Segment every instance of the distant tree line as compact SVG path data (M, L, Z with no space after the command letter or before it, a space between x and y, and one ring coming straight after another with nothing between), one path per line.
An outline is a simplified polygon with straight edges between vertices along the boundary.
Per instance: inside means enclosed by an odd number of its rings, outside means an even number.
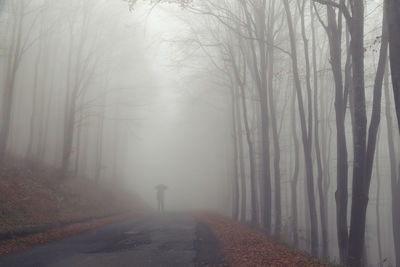
M120 85L111 82L117 60L110 48L117 45L108 43L104 36L115 34L112 21L108 19L113 15L104 9L104 1L54 1L0 0L1 45L0 152L0 166L6 164L8 160L16 158L23 160L33 167L39 164L48 164L60 169L59 179L66 179L76 177L95 177L96 182L103 178L110 177L117 181L124 167L122 158L126 150L122 143L123 137L127 135L132 113L123 108L118 108L120 102L133 88L114 88Z

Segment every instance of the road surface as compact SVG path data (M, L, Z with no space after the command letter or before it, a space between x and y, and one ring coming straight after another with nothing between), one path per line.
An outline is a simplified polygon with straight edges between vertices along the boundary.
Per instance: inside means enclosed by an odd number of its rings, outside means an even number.
M222 263L222 257L218 254L217 241L210 231L204 224L197 222L193 215L177 213L159 214L145 216L110 225L65 239L25 251L0 259L0 266L14 266L18 267L29 266L85 267L116 266L160 267L201 266L206 262L210 266L216 266Z

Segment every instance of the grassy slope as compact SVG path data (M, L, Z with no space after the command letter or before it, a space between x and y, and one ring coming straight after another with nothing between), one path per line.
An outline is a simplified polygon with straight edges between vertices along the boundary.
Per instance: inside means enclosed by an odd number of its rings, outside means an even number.
M34 171L27 168L16 165L10 165L0 169L0 233L16 232L34 227L45 226L98 217L129 211L138 212L144 211L147 207L132 193L124 193L97 185L92 181L85 179L66 179L64 182L57 179L56 171L43 168L36 168Z

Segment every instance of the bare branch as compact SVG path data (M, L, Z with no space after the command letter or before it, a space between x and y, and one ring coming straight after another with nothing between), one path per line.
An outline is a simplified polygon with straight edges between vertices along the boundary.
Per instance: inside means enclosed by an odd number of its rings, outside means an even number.
M323 5L327 5L340 9L340 10L343 14L347 21L350 22L352 18L352 17L349 11L346 6L340 3L334 2L336 1L328 0L312 0L315 2L319 3Z

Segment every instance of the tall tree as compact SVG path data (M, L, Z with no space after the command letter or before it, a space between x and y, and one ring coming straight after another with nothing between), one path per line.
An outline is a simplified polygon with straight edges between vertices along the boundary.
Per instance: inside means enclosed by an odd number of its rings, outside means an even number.
M280 142L279 138L277 118L276 103L276 97L274 93L274 86L273 82L274 76L274 61L275 50L274 46L275 40L275 21L276 19L275 12L276 5L274 0L270 2L269 9L269 15L267 35L268 51L268 95L272 133L273 140L274 154L274 174L275 196L274 200L275 208L275 229L274 233L277 238L279 238L281 234L282 219L282 215L281 194L281 176L280 163L281 153Z
M251 132L249 118L248 106L246 96L246 90L245 85L247 74L246 62L244 60L236 59L234 53L230 49L230 54L232 61L232 66L237 84L241 94L241 101L242 113L246 135L246 139L248 147L249 159L250 182L251 198L251 219L253 225L259 225L258 208L258 198L256 180L255 160L254 145ZM242 67L238 64L242 62ZM244 54L242 50L240 54Z
M378 67L374 84L373 103L371 119L367 138L367 124L365 98L364 57L364 3L361 1L354 1L351 7L352 14L350 30L351 36L351 49L353 65L353 100L354 108L353 139L354 161L353 176L352 199L351 217L349 241L348 260L348 264L352 266L361 266L365 236L366 213L368 202L368 197L372 172L372 167L375 153L377 133L380 121L381 104L382 86L386 63L388 43L387 28L387 17L383 15L382 32L382 41L380 51Z
M400 28L400 0L387 0L387 8L389 40L390 60L392 82L395 108L397 117L399 132L400 134L400 34L399 36ZM397 266L400 265L400 216L397 211L396 207L400 201L400 182L399 173L396 173L396 168L393 166L394 154L390 147L389 148L391 163L391 176L392 198L392 220L394 236L395 253ZM389 111L387 111L388 125L388 132L391 132L390 128L392 124L391 121ZM393 138L388 137L389 145L393 145ZM388 96L386 100L388 104L390 100Z
M270 129L267 90L267 52L265 44L266 40L266 17L267 7L266 0L263 0L256 4L249 5L247 1L241 0L241 3L245 17L245 26L249 39L247 42L249 53L245 59L250 62L249 67L255 83L260 101L261 119L262 154L262 164L261 195L261 223L264 229L269 233L271 229L271 208L272 204L271 185L270 162L269 154L270 150L270 146L269 133ZM253 8L253 10L249 10L249 6Z
M400 228L398 227L400 224L400 216L397 209L397 206L400 200L400 183L398 177L397 162L395 150L395 138L394 134L396 129L393 125L392 109L391 104L391 96L389 90L389 70L387 70L385 74L384 83L385 102L386 104L385 113L387 129L387 139L388 149L390 164L390 176L392 208L392 220L393 238L395 250L396 265L400 265Z
M318 91L319 91L318 82L317 58L316 51L316 37L314 21L314 14L313 10L312 1L310 1L311 26L312 42L312 58L313 80L314 97L313 101L314 109L314 134L315 150L317 165L318 188L320 207L321 234L322 238L322 257L327 260L328 256L328 238L327 217L326 201L327 202L326 192L324 192L324 177L322 159L320 144L319 128L319 124ZM305 36L305 32L304 19L302 19L302 26L303 36ZM306 1L305 0L301 8L303 15Z
M83 123L76 116L85 111L85 97L89 86L95 73L99 58L95 53L96 49L96 40L89 40L90 18L90 4L86 3L81 11L82 18L77 22L71 19L69 25L69 37L70 39L68 55L66 91L64 113L64 123L62 156L61 171L61 177L66 178L70 163L76 127L77 123ZM75 44L75 37L78 38ZM86 116L84 114L82 118Z
M4 162L9 137L12 113L14 107L17 75L21 65L22 60L27 51L31 48L36 39L32 37L34 26L41 14L41 11L36 10L32 7L32 3L25 0L19 1L7 1L7 7L12 14L8 22L7 26L10 27L10 36L8 36L9 43L7 49L8 54L5 69L4 89L2 95L0 135L0 165ZM27 31L25 27L29 21L30 26Z
M291 56L293 76L297 96L302 136L303 147L305 163L308 204L311 227L311 251L312 255L317 256L318 254L318 225L315 196L314 187L314 179L312 161L312 150L311 133L308 131L312 130L312 122L308 121L308 128L307 124L304 106L303 95L298 66L298 61L296 43L296 38L294 32L293 22L290 5L288 0L283 0L285 9L289 33L291 52ZM310 108L308 112L313 112Z
M337 231L340 259L343 264L346 260L348 245L347 206L348 208L348 162L345 125L347 98L346 89L343 83L342 60L342 20L343 16L341 10L337 16L337 14L333 7L327 4L327 26L322 20L317 13L318 17L326 32L328 37L330 50L330 61L335 84L335 103L336 125L336 131L337 171L337 190L335 194L336 204L337 224ZM348 56L346 61L350 61L350 56ZM345 3L341 0L341 4ZM350 55L349 51L346 52Z

